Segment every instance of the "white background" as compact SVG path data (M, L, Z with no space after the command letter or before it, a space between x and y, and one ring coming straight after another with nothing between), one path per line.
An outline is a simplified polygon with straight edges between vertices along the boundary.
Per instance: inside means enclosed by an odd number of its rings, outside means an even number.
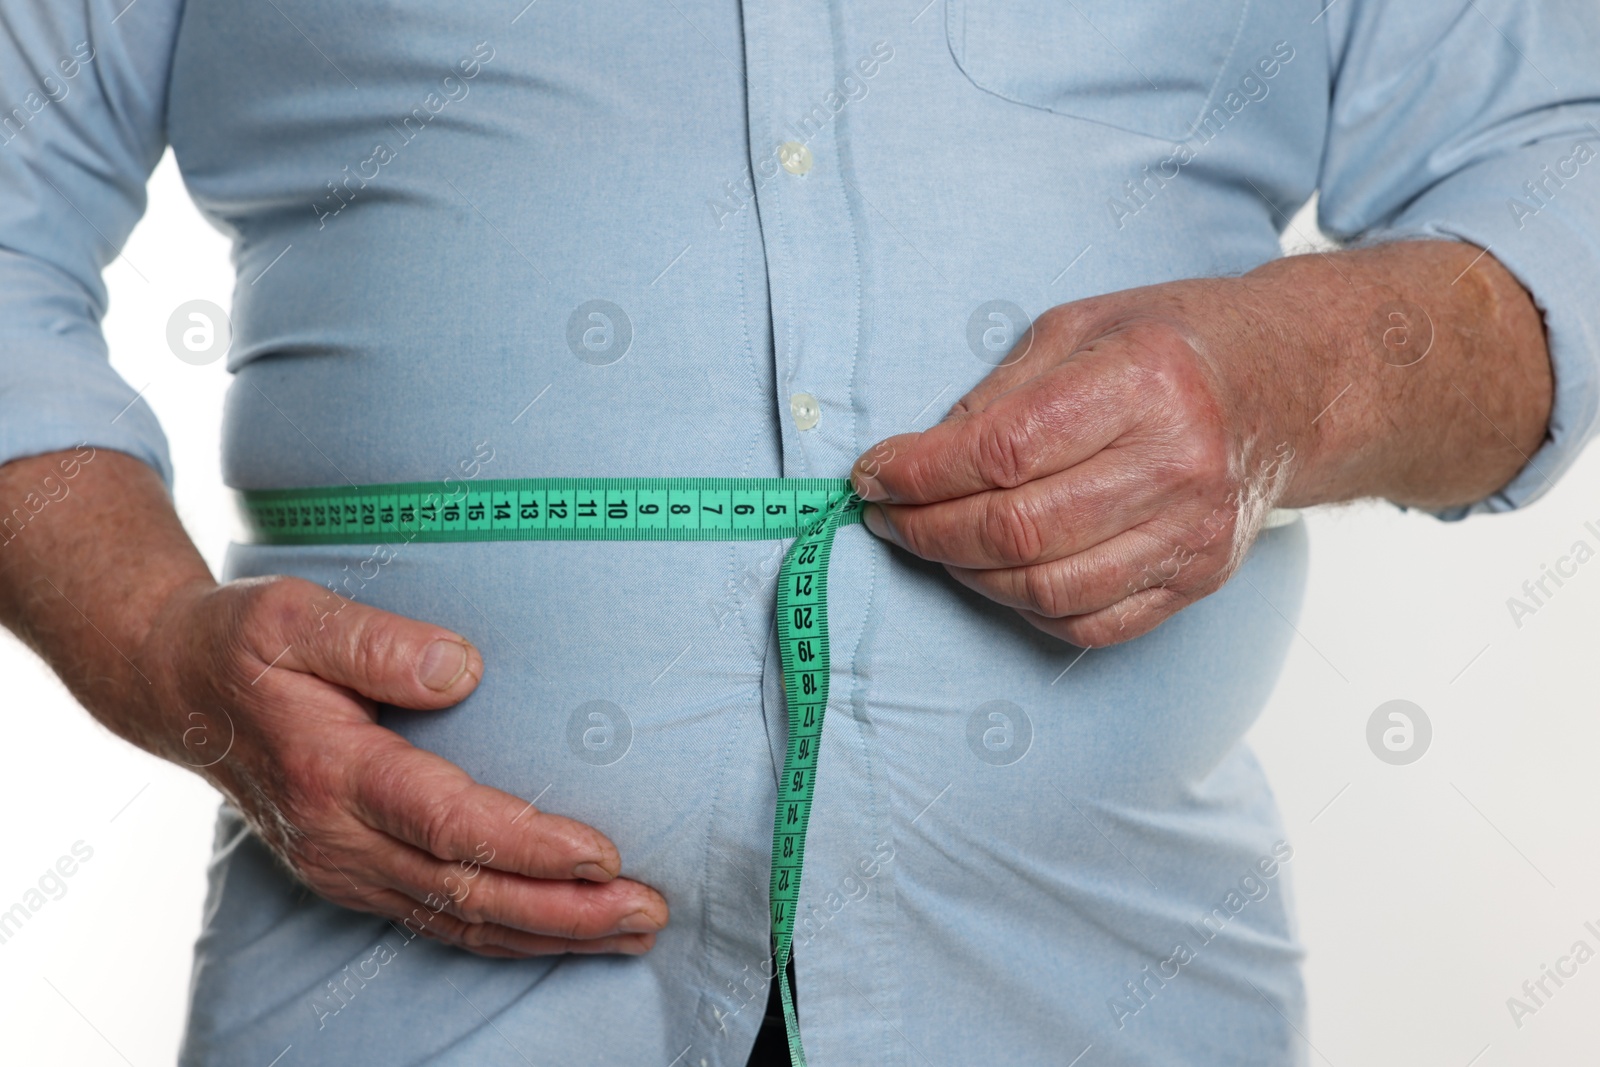
M1308 955L1311 1063L1371 1067L1559 1065L1593 1062L1600 1017L1600 960L1591 961L1518 1030L1505 1002L1581 937L1600 950L1582 922L1600 922L1600 867L1595 848L1595 764L1600 742L1594 711L1600 560L1589 563L1518 629L1505 601L1581 537L1600 548L1583 521L1600 522L1600 455L1591 454L1542 501L1524 513L1449 524L1375 503L1318 511L1309 517L1313 557L1308 595L1286 671L1251 738L1276 787L1295 855L1289 866ZM163 1065L176 1058L217 795L196 777L130 748L93 723L32 654L1 630L0 809L8 813L0 871L0 911L10 907L80 839L94 855L0 952L0 1062ZM117 368L154 406L173 445L179 513L215 570L233 523L220 480L218 450L224 368L180 363L165 346L166 318L180 303L200 297L228 307L233 279L225 242L191 207L169 154L152 180L150 212L108 274L112 297L106 328ZM1431 717L1435 737L1425 757L1410 766L1386 766L1366 747L1366 720L1382 701L1413 700ZM1305 212L1294 225L1303 236L1315 231Z

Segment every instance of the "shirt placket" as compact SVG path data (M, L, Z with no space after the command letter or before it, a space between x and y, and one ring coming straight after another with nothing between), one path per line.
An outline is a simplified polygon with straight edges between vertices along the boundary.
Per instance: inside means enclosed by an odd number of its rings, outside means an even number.
M852 186L848 102L839 83L852 46L845 41L845 10L822 3L744 1L748 126L751 174L767 271L782 468L785 477L844 477L862 450L862 415L856 389L858 364L866 335L862 219ZM835 747L855 736L849 703L856 690L848 676L849 652L858 645L871 582L867 555L836 545L829 576L829 640L837 655L820 760L844 754ZM810 948L808 959L796 959L802 1028L821 1039L824 1029L845 1027L875 1049L884 1044L863 1004L848 1003L849 992L819 948ZM819 787L807 849L825 835L830 848L868 833L857 821L854 788L829 797ZM785 735L785 709L780 699L768 704L769 734L776 746ZM802 884L802 902L811 904L825 874L808 861ZM766 693L780 693L776 656L768 656ZM784 753L773 751L775 767ZM828 777L819 765L819 784Z
M835 15L826 5L745 3L750 165L767 265L783 469L786 477L844 477L859 452L853 389L861 319L860 259L840 147L838 114L829 102L837 87Z

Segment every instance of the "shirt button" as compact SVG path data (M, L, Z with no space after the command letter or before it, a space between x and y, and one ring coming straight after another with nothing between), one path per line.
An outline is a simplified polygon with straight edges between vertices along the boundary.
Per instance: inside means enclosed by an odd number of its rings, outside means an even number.
M810 393L796 393L791 396L789 401L791 414L798 430L803 431L810 430L816 426L820 418L820 409L817 399Z
M782 143L779 148L779 156L781 164L785 170L794 175L804 175L811 169L814 159L812 152L805 144L793 141Z

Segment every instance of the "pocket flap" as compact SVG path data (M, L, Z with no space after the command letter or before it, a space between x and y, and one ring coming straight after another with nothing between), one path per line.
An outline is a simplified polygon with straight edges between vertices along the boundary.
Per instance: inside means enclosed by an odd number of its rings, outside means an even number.
M1174 141L1190 136L1210 104L1244 25L1248 0L1194 0L1188 3L1159 3L1118 0L947 0L946 27L950 50L959 68L978 88L1017 103Z

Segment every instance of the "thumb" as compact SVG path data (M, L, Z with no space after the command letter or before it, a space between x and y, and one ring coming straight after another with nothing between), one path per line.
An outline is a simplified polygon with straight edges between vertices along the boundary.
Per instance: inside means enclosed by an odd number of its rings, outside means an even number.
M293 609L269 611L263 633L254 644L268 662L277 656L279 666L309 674L353 690L374 701L412 709L431 710L456 705L475 689L485 667L480 653L467 639L449 630L339 597L311 583L291 578L277 594Z

